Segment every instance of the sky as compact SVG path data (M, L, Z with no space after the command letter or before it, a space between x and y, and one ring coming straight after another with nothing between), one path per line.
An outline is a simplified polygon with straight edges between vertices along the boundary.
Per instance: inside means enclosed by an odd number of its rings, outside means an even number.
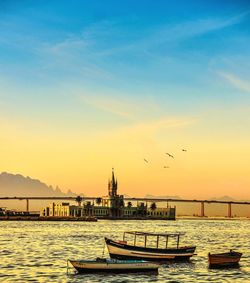
M118 181L119 193L134 196L154 195L177 196L188 198L207 198L227 195L237 199L250 199L250 47L250 1L128 1L64 1L1 0L0 8L0 171L18 173L38 179L52 186L58 185L63 191L70 190L92 196L107 194L107 184L113 167ZM174 158L169 157L166 153L170 153Z

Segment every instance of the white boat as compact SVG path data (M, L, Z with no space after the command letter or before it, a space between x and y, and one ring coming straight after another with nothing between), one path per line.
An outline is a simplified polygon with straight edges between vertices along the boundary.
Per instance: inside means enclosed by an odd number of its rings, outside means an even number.
M140 272L158 272L159 264L145 261L141 260L124 260L106 259L98 258L95 260L69 260L69 261L78 272L79 273L96 273L100 272L111 273L117 273Z
M122 241L116 241L106 238L105 239L108 250L111 258L115 259L126 260L130 260L134 259L137 260L156 261L156 262L173 260L171 261L182 261L189 260L194 254L196 247L194 246L190 246L180 247L179 244L180 236L185 233L151 233L132 231L128 232L124 232L123 239ZM156 247L150 247L149 248L147 238L152 237L156 238ZM170 237L178 239L175 247L168 247L168 240ZM133 235L133 244L129 244L126 240L126 235ZM143 237L143 241L144 245L142 246L137 245L137 240L140 236ZM163 238L165 246L164 248L159 248L159 241Z

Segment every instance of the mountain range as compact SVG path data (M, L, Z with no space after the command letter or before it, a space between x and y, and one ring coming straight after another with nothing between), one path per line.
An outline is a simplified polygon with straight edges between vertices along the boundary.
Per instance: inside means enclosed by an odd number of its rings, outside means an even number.
M42 182L39 180L30 178L29 176L25 177L20 174L13 174L5 172L0 173L0 196L8 197L21 196L51 196L49 197L56 196L78 196L69 189L67 193L63 193L57 185L55 188Z

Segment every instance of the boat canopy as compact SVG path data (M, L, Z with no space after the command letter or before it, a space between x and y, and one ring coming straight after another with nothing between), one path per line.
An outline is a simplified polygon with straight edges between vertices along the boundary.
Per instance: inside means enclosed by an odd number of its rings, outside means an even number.
M169 237L177 237L185 234L184 232L172 233L160 233L148 232L132 231L126 231L125 230L124 235L126 234L130 234L138 236L153 236L158 237L156 236Z
M159 239L160 237L164 237L166 240L166 249L168 246L168 239L169 237L173 237L176 238L176 245L178 249L179 247L180 236L184 235L185 234L184 232L172 233L159 233L149 232L131 231L127 231L123 233L123 241L125 242L126 235L133 235L134 237L134 246L136 246L136 240L137 236L143 236L144 238L144 245L146 248L147 244L147 237L149 236L153 236L157 238L156 248L157 247L158 249L159 245Z

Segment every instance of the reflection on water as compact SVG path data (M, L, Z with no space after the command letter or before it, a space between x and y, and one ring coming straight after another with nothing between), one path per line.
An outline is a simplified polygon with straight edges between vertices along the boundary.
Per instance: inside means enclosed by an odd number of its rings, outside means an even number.
M250 282L250 221L234 221L192 220L164 221L112 221L105 220L96 222L0 222L0 252L1 256L0 267L0 282L107 282L214 282ZM159 274L118 274L106 275L98 274L80 275L75 274L72 268L67 275L67 259L94 259L98 256L108 256L103 240L105 236L121 239L123 231L134 230L157 232L187 232L182 241L183 245L196 245L198 255L193 257L190 263L175 263L162 265L159 270ZM232 248L244 252L239 269L226 269L218 270L208 269L207 256L208 252L218 252L227 251Z

